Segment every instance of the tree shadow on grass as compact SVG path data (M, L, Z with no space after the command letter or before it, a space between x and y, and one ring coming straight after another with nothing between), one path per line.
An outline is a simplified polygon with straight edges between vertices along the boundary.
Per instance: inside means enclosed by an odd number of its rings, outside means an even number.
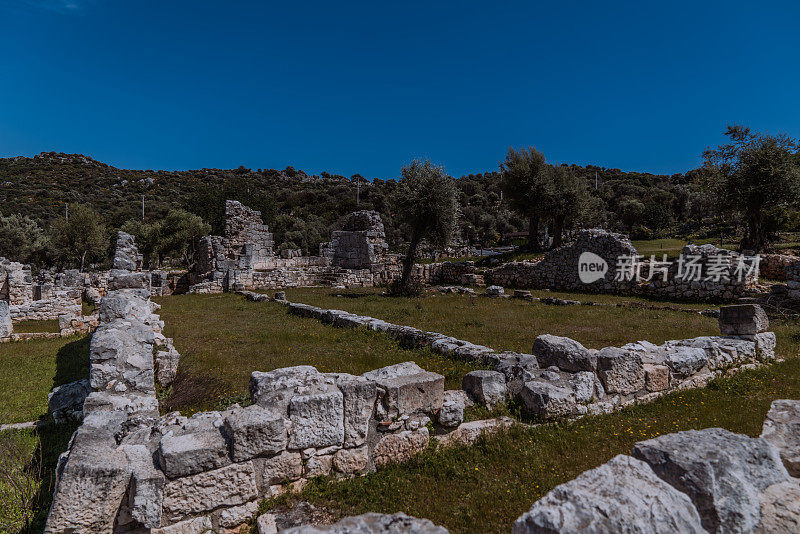
M56 373L53 380L53 388L68 383L89 377L89 352L90 336L85 336L63 346L58 352L56 356Z

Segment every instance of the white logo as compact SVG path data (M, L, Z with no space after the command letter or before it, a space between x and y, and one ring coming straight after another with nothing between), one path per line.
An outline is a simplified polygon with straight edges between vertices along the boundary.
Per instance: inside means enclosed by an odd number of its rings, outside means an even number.
M581 282L588 284L592 283L603 278L608 270L608 264L603 258L591 252L584 252L579 256L578 267L578 272Z

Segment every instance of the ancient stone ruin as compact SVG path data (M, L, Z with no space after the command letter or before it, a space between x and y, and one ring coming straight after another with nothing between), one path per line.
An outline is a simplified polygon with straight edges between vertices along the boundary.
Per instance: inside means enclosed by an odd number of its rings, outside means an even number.
M290 251L279 256L274 255L272 236L262 222L260 213L234 201L226 201L226 236L208 236L201 239L199 257L193 272L189 276L189 292L206 293L240 290L272 289L321 285L341 285L367 287L390 281L399 272L396 258L389 256L383 225L377 212L365 211L355 212L348 217L344 230L334 232L330 243L320 244L320 256L302 257L298 251Z

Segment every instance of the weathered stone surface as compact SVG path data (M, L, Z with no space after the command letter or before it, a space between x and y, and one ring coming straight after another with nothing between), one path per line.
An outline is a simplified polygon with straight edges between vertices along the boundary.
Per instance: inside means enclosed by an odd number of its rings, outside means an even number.
M379 467L386 464L406 461L426 448L429 440L429 432L426 427L422 427L414 431L402 431L398 433L384 435L375 447L373 454L375 465Z
M501 418L472 421L460 425L454 430L446 434L437 436L439 448L444 448L462 445L470 445L474 443L483 435L490 434L507 429L515 424L515 420L508 417L501 417Z
M258 405L253 405L243 408L239 407L227 412L224 421L225 432L230 440L232 460L236 462L248 460L258 456L273 455L285 449L287 445L287 432L283 417Z
M760 512L760 522L754 533L759 534L764 534L800 532L800 487L796 481L784 482L770 486L759 495L761 507Z
M163 494L163 490L165 483L165 478L162 472L154 465L152 452L144 445L123 445L122 449L127 458L131 477L128 506L130 510L131 517L139 523L148 528L153 528L161 526Z
M267 513L259 516L256 523L257 527L258 534L277 534L278 530L275 515Z
M344 412L344 447L353 447L362 445L366 440L369 427L369 422L374 412L377 395L377 387L374 381L354 375L341 374L336 376L336 384L343 394Z
M258 404L265 408L272 409L279 413L286 413L291 398L305 388L321 380L321 376L317 369L311 366L296 366L277 369L267 372L252 372L249 385L250 393L254 403Z
M243 505L227 508L222 510L217 513L217 524L222 528L231 529L249 521L258 514L258 501L253 501Z
M298 449L326 447L334 445L342 445L344 440L344 409L342 392L334 385L321 385L313 387L310 393L292 397L289 404L289 418L291 422L291 432L289 436L289 448Z
M9 303L3 300L0 300L0 339L9 337L13 332L13 327L10 310Z
M760 522L760 505L758 494L772 485L790 480L777 449L764 439L748 437L717 428L698 431L687 431L670 434L635 444L633 451L634 456L648 463L657 475L680 491L688 495L700 514L703 527L713 532L724 526L724 531L739 532L752 531Z
M534 342L532 352L537 357L540 367L544 368L555 366L564 371L574 372L581 371L594 371L597 366L596 356L578 342L569 338L546 334L538 336Z
M125 454L115 448L96 441L74 444L59 476L53 503L50 510L44 532L50 534L69 532L84 533L111 532L131 476Z
M791 476L800 478L800 400L774 400L764 422L761 437L769 442L777 448L785 467Z
M492 285L487 287L485 293L487 297L499 297L504 295L504 288L496 285Z
M213 527L210 517L204 516L179 522L172 525L161 528L157 528L150 530L151 534L205 534L211 532Z
M364 377L374 381L385 390L383 404L387 413L390 418L418 413L433 413L441 407L444 395L444 377L438 374L425 371L413 362L405 362L365 373Z
M769 328L769 321L766 313L761 306L754 304L739 304L741 305L722 306L720 309L719 324L720 330L723 335L754 335L762 332L766 332Z
M139 256L134 237L127 233L119 231L117 235L115 253L113 261L113 269L117 269L134 271L139 267L141 260Z
M696 347L679 346L671 348L664 353L664 362L669 368L673 376L677 378L686 378L696 373L705 367L708 362L708 355L704 349Z
M463 397L460 390L458 391L445 391L443 403L438 415L438 419L440 424L446 427L456 427L462 423L464 418L464 412L465 406Z
M324 455L318 455L312 456L306 460L304 467L303 477L309 479L319 476L327 476L332 471L333 460L334 456L331 454L326 454Z
M400 513L389 515L370 513L359 516L349 517L331 525L305 525L280 531L286 534L395 534L405 533L426 534L447 534L447 530L433 524L430 520L416 518Z
M134 320L141 322L147 321L152 316L151 305L149 298L149 292L142 290L122 290L111 292L102 299L98 308L99 317L100 323L105 323L113 321L117 319Z
M220 429L208 424L193 431L181 432L165 435L162 439L158 451L159 463L165 474L170 478L182 477L222 467L231 463L228 452L228 445L224 436Z
M576 415L577 402L572 388L557 385L538 379L525 382L519 394L527 409L534 415L542 417L555 417Z
M611 394L619 393L624 395L634 393L644 388L645 384L645 375L641 357L638 353L613 347L607 347L600 350L597 354L597 372L605 388L606 393Z
M83 379L59 386L58 386L51 391L48 396L48 408L57 422L61 421L71 412L82 410L84 401L91 391L88 379Z
M669 388L669 367L661 365L644 364L645 382L646 387L649 392L658 392L663 391Z
M368 447L365 445L357 448L341 449L335 453L333 459L333 468L337 471L347 475L363 472L368 469L370 464L369 451Z
M774 359L775 357L775 349L777 340L775 332L764 332L756 335L755 338L757 358L762 361Z
M194 514L198 514L224 506L234 506L241 505L257 497L256 481L253 462L246 462L232 465L174 480L167 481L164 488L163 512L166 518L172 521L178 521Z
M467 373L462 380L462 388L476 401L491 407L504 401L508 393L505 376L501 372L485 370L478 370Z
M270 458L254 460L260 488L278 484L282 484L296 480L302 476L303 470L302 458L300 452L284 452Z
M595 533L617 532L636 533L704 533L698 513L687 496L657 477L645 462L620 454L600 467L585 472L573 480L555 488L534 504L530 510L517 519L512 530L513 534L570 532Z

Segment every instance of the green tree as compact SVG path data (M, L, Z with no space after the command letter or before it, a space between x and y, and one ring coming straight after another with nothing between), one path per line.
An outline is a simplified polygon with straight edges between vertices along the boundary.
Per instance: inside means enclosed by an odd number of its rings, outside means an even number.
M783 134L777 136L752 132L749 128L738 125L728 126L725 134L730 141L713 149L707 149L703 154L706 167L710 170L713 181L711 185L720 193L721 205L740 214L745 220L746 232L741 244L742 248L759 252L768 245L769 238L764 219L767 209L795 206L800 194L800 171L798 167L798 146L796 141Z
M11 260L26 263L39 263L46 246L45 234L33 218L16 214L5 216L0 215L0 257L5 257Z
M180 257L185 266L190 267L196 257L197 245L199 240L210 233L211 225L207 223L199 216L180 209L175 209L170 211L161 223L162 229L160 233L162 239L157 248L160 263L168 255Z
M571 168L564 166L550 166L546 186L546 197L543 205L548 209L552 223L553 248L561 247L565 227L578 216L586 200L587 194L585 183L575 174Z
M83 271L87 262L100 261L105 258L108 247L108 234L105 226L101 221L100 215L88 206L79 204L70 204L68 208L68 220L60 218L53 223L50 236L50 250L56 260L63 264L77 266Z
M402 168L393 199L394 209L397 218L403 226L410 240L407 253L403 262L403 269L399 287L400 293L411 294L411 274L420 242L424 240L436 247L444 247L449 243L457 223L459 209L455 181L446 175L443 167L436 165L427 160L413 160Z
M528 245L531 250L541 250L541 245L538 236L541 209L548 197L549 171L544 155L533 147L516 150L509 148L505 161L499 165L502 173L501 180L501 187L511 207L525 216L529 222L529 230Z

